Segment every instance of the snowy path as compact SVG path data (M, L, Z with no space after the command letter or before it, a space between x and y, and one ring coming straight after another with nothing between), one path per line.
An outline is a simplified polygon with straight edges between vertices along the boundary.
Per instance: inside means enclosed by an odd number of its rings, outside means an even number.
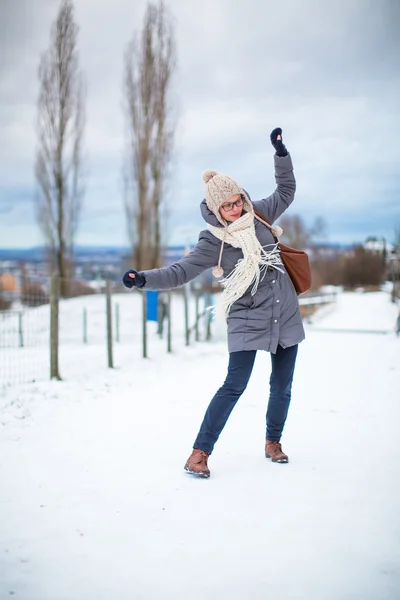
M227 357L224 344L201 344L127 368L78 377L74 381L37 383L9 390L0 412L0 599L37 600L267 600L395 600L400 598L400 448L398 431L400 419L400 340L393 335L327 333L317 328L393 329L396 310L385 293L367 295L347 294L340 296L337 310L307 328L307 339L301 346L291 409L283 441L292 461L287 465L273 465L263 457L264 416L269 376L269 355L259 353L251 383L235 410L210 460L212 475L209 481L191 479L182 469L208 401L224 377Z

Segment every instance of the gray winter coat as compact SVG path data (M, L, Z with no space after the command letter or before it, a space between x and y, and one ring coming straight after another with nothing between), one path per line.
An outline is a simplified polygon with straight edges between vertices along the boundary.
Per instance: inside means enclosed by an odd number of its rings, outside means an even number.
M263 350L275 353L279 344L284 348L300 343L305 337L297 296L293 285L283 266L279 266L284 272L269 267L254 296L250 294L251 287L233 304L228 317L228 346L229 352L256 350ZM210 231L204 230L200 232L198 243L188 255L177 262L165 268L143 271L146 278L145 289L160 290L176 288L195 278L205 270L217 265L221 243ZM275 155L275 175L277 187L274 193L266 199L253 202L254 207L260 211L271 224L278 219L293 201L296 187L292 163L290 155L279 157ZM238 260L244 257L241 250L225 243L221 264L225 277L233 270ZM270 230L262 223L255 219L255 227L257 238L262 246L274 245L274 240ZM201 206L201 213L206 222L214 226L222 227L203 199Z

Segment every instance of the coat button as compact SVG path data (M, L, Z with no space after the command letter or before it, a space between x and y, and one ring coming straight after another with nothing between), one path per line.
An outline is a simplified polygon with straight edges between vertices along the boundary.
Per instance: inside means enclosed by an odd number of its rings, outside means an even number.
M274 319L274 323L277 323L279 321L276 319Z
M276 280L274 280L276 279L272 280L272 283L275 283Z
M281 301L278 299L277 298L276 303L279 303Z

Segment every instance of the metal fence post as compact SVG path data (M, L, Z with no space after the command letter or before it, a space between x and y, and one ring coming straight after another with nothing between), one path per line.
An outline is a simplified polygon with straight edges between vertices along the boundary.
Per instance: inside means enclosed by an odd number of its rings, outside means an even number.
M142 292L142 352L143 358L147 358L147 296L145 291Z
M163 304L160 293L158 296L157 309L157 334L162 340L163 334Z
M211 295L208 291L206 298L206 320L207 318L206 325L207 323L206 332L206 340L209 341L211 340L211 317L212 317L210 308L211 304Z
M19 347L23 347L24 345L23 334L23 330L22 319L23 315L20 311L18 314L18 325L19 343Z
M185 340L186 346L189 346L190 342L189 318L189 309L188 288L187 283L184 287L184 307L185 329Z
M83 343L86 344L87 344L87 310L85 307L83 310Z
M110 280L107 280L106 285L106 302L107 324L107 341L108 363L108 367L113 369L113 351L112 328L112 319L111 296L111 284Z
M58 276L52 275L50 282L50 379L62 380L59 373L59 352L58 354L59 346L59 299L60 281Z
M199 340L199 304L200 296L199 292L196 292L195 301L195 320L196 318L195 325L195 341L198 342Z
M171 323L171 292L168 291L167 298L167 320L168 318L167 325L167 352L170 353L172 352L172 337L171 332L172 334Z

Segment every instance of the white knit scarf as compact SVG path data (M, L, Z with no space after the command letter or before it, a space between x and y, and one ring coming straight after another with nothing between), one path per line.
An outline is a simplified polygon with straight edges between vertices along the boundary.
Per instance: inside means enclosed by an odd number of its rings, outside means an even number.
M283 265L277 244L271 244L271 251L266 251L261 245L257 238L255 231L254 216L252 212L248 212L223 228L208 225L208 230L222 242L219 264L220 265L224 242L236 248L240 248L244 256L239 260L231 273L220 281L223 288L221 299L223 312L226 318L234 302L244 295L247 290L252 284L251 295L256 294L262 273L269 266L276 268L281 271L277 265ZM216 276L222 276L223 272L217 269Z

